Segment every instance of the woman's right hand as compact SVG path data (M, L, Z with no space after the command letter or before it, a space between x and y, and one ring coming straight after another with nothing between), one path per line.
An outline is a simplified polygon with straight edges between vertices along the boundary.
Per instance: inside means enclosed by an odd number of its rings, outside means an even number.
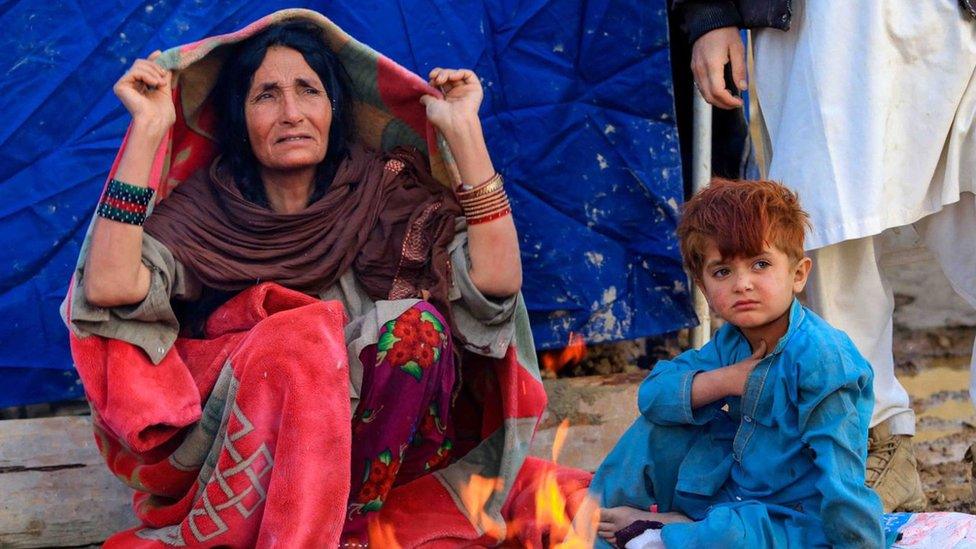
M155 154L166 133L175 121L175 109L172 97L171 73L153 62L160 54L157 50L147 59L138 59L114 85L113 90L134 119L114 177L123 182L140 187L148 187ZM89 303L103 308L138 303L148 295L152 274L141 260L142 239L143 233L139 226L99 218L93 229L85 267L84 294Z
M113 91L133 117L134 123L141 123L162 131L168 130L175 121L175 109L172 97L171 80L171 71L164 69L153 61L161 54L158 50L147 59L137 59L129 69L113 86Z

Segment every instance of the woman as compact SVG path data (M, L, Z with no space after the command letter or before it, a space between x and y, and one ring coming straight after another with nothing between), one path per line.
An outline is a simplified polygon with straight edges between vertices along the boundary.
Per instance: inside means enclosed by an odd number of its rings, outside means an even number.
M433 69L428 83L443 90L443 98L312 12L286 9L235 33L138 60L113 88L134 119L101 202L67 308L74 356L92 404L99 444L113 471L136 489L135 509L144 526L112 538L121 545L327 545L364 543L371 512L373 537L386 531L374 512L382 509L401 546L439 539L474 540L487 530L457 498L475 475L507 478L477 503L485 522L497 523L544 401L534 362L521 359L532 340L516 344L521 276L517 239L502 181L491 165L477 116L483 90L469 70ZM418 126L402 99L412 95L447 142L460 179L457 195L435 181L419 151L401 148L377 153L359 141L418 141L397 124L396 114ZM376 112L377 98L394 104L379 131L363 121ZM456 384L457 359L475 352L464 363L467 385ZM149 215L155 191L170 195ZM460 410L485 411L464 416L466 424L454 424ZM215 134L219 157L200 152L214 149L207 134ZM433 169L449 166L431 149ZM180 77L174 107L172 79ZM391 489L403 496L391 507ZM492 537L506 536L496 525Z

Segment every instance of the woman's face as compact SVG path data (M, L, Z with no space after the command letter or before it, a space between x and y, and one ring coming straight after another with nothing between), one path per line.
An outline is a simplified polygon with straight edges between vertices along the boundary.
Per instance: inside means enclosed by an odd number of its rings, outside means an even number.
M254 154L264 170L290 172L308 170L314 173L315 167L325 158L332 117L331 102L320 79L299 51L287 47L272 46L267 51L262 63L254 75L245 102L245 116L249 140Z

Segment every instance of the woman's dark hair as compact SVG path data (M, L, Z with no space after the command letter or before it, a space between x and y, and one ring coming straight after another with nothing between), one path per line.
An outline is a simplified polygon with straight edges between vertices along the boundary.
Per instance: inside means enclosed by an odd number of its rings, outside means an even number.
M270 207L260 175L259 165L249 141L245 115L245 102L254 76L270 47L281 46L297 50L320 79L331 102L333 113L326 156L317 169L314 188L308 203L318 200L328 188L340 163L348 155L348 144L352 138L352 123L351 102L344 68L323 40L321 28L305 22L291 22L272 26L233 47L222 68L212 95L217 118L216 138L225 163L244 197L259 205Z

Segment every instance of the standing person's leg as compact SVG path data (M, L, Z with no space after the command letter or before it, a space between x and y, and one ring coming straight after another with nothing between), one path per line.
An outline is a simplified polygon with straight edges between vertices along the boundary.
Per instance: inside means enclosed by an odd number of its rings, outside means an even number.
M972 306L976 309L976 195L963 193L959 202L944 207L941 211L926 217L915 224L916 228L926 245L939 261L945 274L956 293L964 298ZM971 399L976 406L976 344L974 344L969 391Z
M810 307L833 326L846 332L874 370L875 407L872 416L871 427L888 420L893 435L915 435L915 417L908 394L895 377L892 347L894 296L888 280L878 263L878 251L876 247L878 236L847 241L812 251L813 266L806 292Z
M880 235L847 241L816 250L812 254L813 268L807 288L808 301L812 308L833 326L846 332L873 367L875 403L869 436L869 450L866 479L868 484L878 492L888 513L896 509L917 510L924 508L925 502L911 440L915 430L915 417L908 394L895 377L892 343L894 300L892 290L879 264L877 247Z

